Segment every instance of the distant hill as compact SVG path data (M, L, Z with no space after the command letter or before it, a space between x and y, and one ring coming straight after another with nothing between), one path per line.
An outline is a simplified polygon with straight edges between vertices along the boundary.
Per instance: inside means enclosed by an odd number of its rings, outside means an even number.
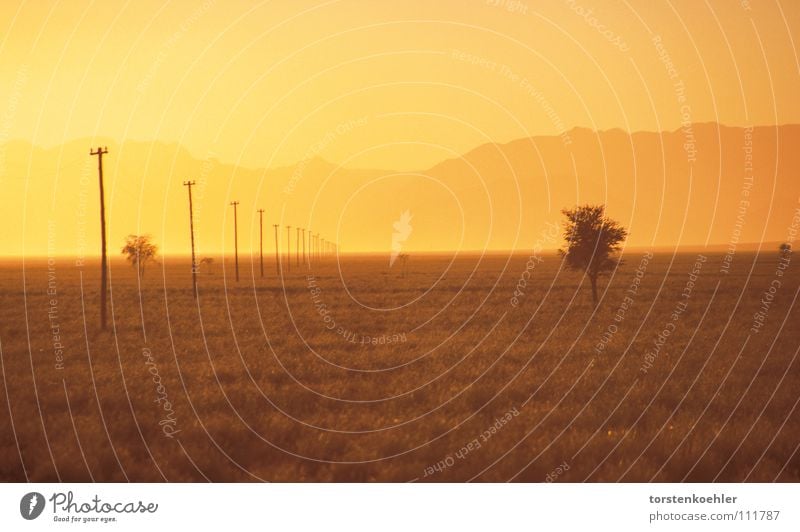
M560 209L587 202L608 204L608 213L630 229L630 246L727 246L733 237L741 244L784 241L800 196L800 125L757 127L751 130L710 124L693 124L689 131L641 132L570 130L567 135L531 137L504 144L487 144L418 172L343 168L318 158L275 169L244 168L191 154L178 144L129 141L118 144L109 140L105 168L110 250L115 253L128 233L150 233L166 253L185 253L188 249L188 211L184 179L195 179L195 218L200 255L232 249L232 199L239 200L240 253L258 249L257 208L265 208L265 247L273 252L273 223L281 224L281 238L285 240L285 225L311 227L329 239L339 239L344 251L390 251L393 224L406 209L412 214L411 232L403 245L409 252L451 249L530 249L537 243L546 249L560 245L545 234L546 224L561 221ZM3 215L8 228L0 233L0 254L44 255L49 245L55 254L95 254L99 247L96 159L87 153L98 141L78 140L47 150L17 141L6 144L0 167Z
M570 145L565 145L561 137L537 137L522 139L503 145L485 144L458 159L445 161L429 171L449 185L465 179L459 191L473 185L476 194L462 194L460 198L471 200L470 211L483 216L472 216L474 232L489 221L489 206L493 208L491 241L508 248L518 229L525 238L522 245L532 245L537 229L547 220L559 219L562 207L588 202L606 204L610 214L630 229L629 244L635 246L726 245L733 237L741 243L785 240L793 213L800 205L800 158L795 148L800 140L800 126L758 127L749 132L743 128L726 127L715 124L692 124L691 133L679 131L661 133L637 132L630 135L618 130L600 132L578 129L569 132ZM492 196L491 203L479 193L481 176ZM696 160L690 164L685 146L691 138ZM746 158L746 143L751 143L750 159Z

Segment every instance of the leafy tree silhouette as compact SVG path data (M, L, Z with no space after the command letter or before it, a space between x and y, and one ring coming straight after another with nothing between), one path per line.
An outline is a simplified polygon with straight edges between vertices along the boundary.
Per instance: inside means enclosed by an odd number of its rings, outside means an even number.
M409 255L404 253L400 253L397 258L400 260L401 266L401 277L406 279L408 271L408 263Z
M599 276L614 269L621 261L613 256L621 249L621 244L627 236L627 230L615 221L605 216L605 205L583 205L570 209L561 210L566 217L564 236L567 244L567 250L559 249L559 253L565 260L568 266L573 269L583 270L591 283L593 301L596 306L598 302L597 281Z
M212 257L203 257L200 261L199 263L201 267L205 267L206 268L206 272L209 276L213 273L212 269L215 261Z
M151 235L135 235L131 234L126 237L125 244L121 250L133 267L136 267L139 278L143 277L147 262L155 262L155 257L158 250L157 246L153 243Z

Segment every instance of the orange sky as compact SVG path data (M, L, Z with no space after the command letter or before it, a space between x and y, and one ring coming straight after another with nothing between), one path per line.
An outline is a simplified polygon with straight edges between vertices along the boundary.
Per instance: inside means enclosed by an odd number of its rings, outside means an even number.
M684 123L717 122L730 125L800 124L800 71L795 44L800 22L800 3L787 1L604 1L596 0L312 1L108 1L20 2L0 1L0 180L12 191L3 197L14 217L46 212L61 225L73 225L77 199L55 196L54 186L69 190L75 165L83 164L92 136L120 145L131 140L176 143L200 161L210 159L254 169L284 167L316 156L352 168L422 170L488 142L505 142L536 135L559 135L577 126L598 130L652 131L675 130ZM122 201L141 189L146 171L116 166L113 151L108 160L109 187L123 177L128 181L108 202ZM43 253L43 235L27 230L0 238L0 254ZM163 238L164 214L140 204L135 225ZM170 201L185 198L181 183L190 167L166 165ZM207 206L222 234L227 231L226 200ZM55 150L45 169L26 143ZM456 237L446 241L417 244L416 249L437 249L460 245ZM253 195L287 186L267 179ZM228 249L222 236L208 243L208 249ZM86 139L79 149L60 150L76 139ZM311 226L311 220L289 221L275 218L275 222ZM349 249L374 249L355 239ZM399 205L388 216L395 220L406 207ZM183 241L164 248L176 252L185 248ZM72 238L59 252L73 253ZM120 227L114 239L134 230Z
M800 23L800 5L796 2L607 1L587 0L546 1L489 0L423 1L179 1L13 2L0 2L0 107L6 118L0 130L3 140L20 138L45 147L88 136L178 141L201 158L211 150L224 160L257 168L294 163L333 132L335 138L319 150L323 158L360 167L417 169L490 140L500 142L580 126L596 129L655 130L678 128L682 114L673 83L683 81L691 122L718 121L725 124L766 124L800 122L797 57L792 38ZM652 37L659 36L677 76L672 79ZM361 118L367 125L338 135L343 125Z

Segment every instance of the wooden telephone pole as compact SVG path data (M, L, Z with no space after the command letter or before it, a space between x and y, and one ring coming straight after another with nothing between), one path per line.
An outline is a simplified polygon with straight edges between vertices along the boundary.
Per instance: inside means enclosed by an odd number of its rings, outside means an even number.
M298 226L296 229L296 266L299 267L300 262L300 229Z
M258 209L259 216L259 220L260 254L260 275L262 279L264 276L263 250L263 215L264 209Z
M286 227L287 231L287 271L291 271L291 266L290 245L290 232L291 226L287 225Z
M275 249L276 271L279 278L281 271L280 264L279 255L278 232L279 224L273 224L274 229L275 245Z
M197 280L196 276L197 272L197 267L195 251L195 245L193 225L193 211L192 192L192 188L195 184L195 181L184 181L182 185L187 186L188 190L190 224L191 246L191 264L193 288L193 294L196 299L197 295Z
M302 229L302 250L303 264L307 266L306 253L306 242L305 229Z
M234 208L234 218L235 240L235 273L236 281L239 282L239 272L238 249L238 232L237 209L238 201L234 201L230 203Z
M108 153L107 147L101 148L99 146L95 152L90 149L90 156L98 156L99 193L100 197L101 239L101 328L105 331L107 320L107 250L106 231L105 212L104 195L103 172L102 159L103 155Z

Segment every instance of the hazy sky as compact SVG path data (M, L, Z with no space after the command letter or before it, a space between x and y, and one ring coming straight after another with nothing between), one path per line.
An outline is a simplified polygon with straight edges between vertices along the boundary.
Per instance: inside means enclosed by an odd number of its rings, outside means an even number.
M239 201L242 250L258 249L257 209L267 209L265 224L307 228L342 243L344 251L389 251L395 221L408 210L414 230L403 249L427 251L451 249L530 249L545 224L560 219L560 209L586 201L602 202L630 231L630 245L725 245L736 227L749 132L699 125L706 121L738 126L800 123L800 71L795 44L800 26L800 1L605 0L203 1L2 1L0 14L0 211L16 222L0 233L0 255L95 254L99 247L96 163L88 148L108 143L105 173L109 241L115 256L127 233L150 233L165 253L189 252L186 179L197 179L195 210L198 247L205 253L231 252L232 201ZM766 127L755 133L750 171L754 189L741 241L781 240L797 204L798 129ZM616 130L599 137L571 128L671 131L691 123L695 126L666 137L640 135L636 143ZM515 144L500 151L491 146L457 160L476 146L540 135L562 136ZM336 165L377 171L336 171Z
M683 121L717 121L731 125L799 122L797 53L792 38L800 25L800 3L789 1L600 1L596 0L312 1L42 1L2 1L0 7L0 140L23 139L45 146L94 135L117 139L154 139L180 142L199 158L215 153L220 159L252 167L281 166L315 154L356 167L419 169L488 141L504 141L536 134L555 134L575 126L637 130L677 129Z

